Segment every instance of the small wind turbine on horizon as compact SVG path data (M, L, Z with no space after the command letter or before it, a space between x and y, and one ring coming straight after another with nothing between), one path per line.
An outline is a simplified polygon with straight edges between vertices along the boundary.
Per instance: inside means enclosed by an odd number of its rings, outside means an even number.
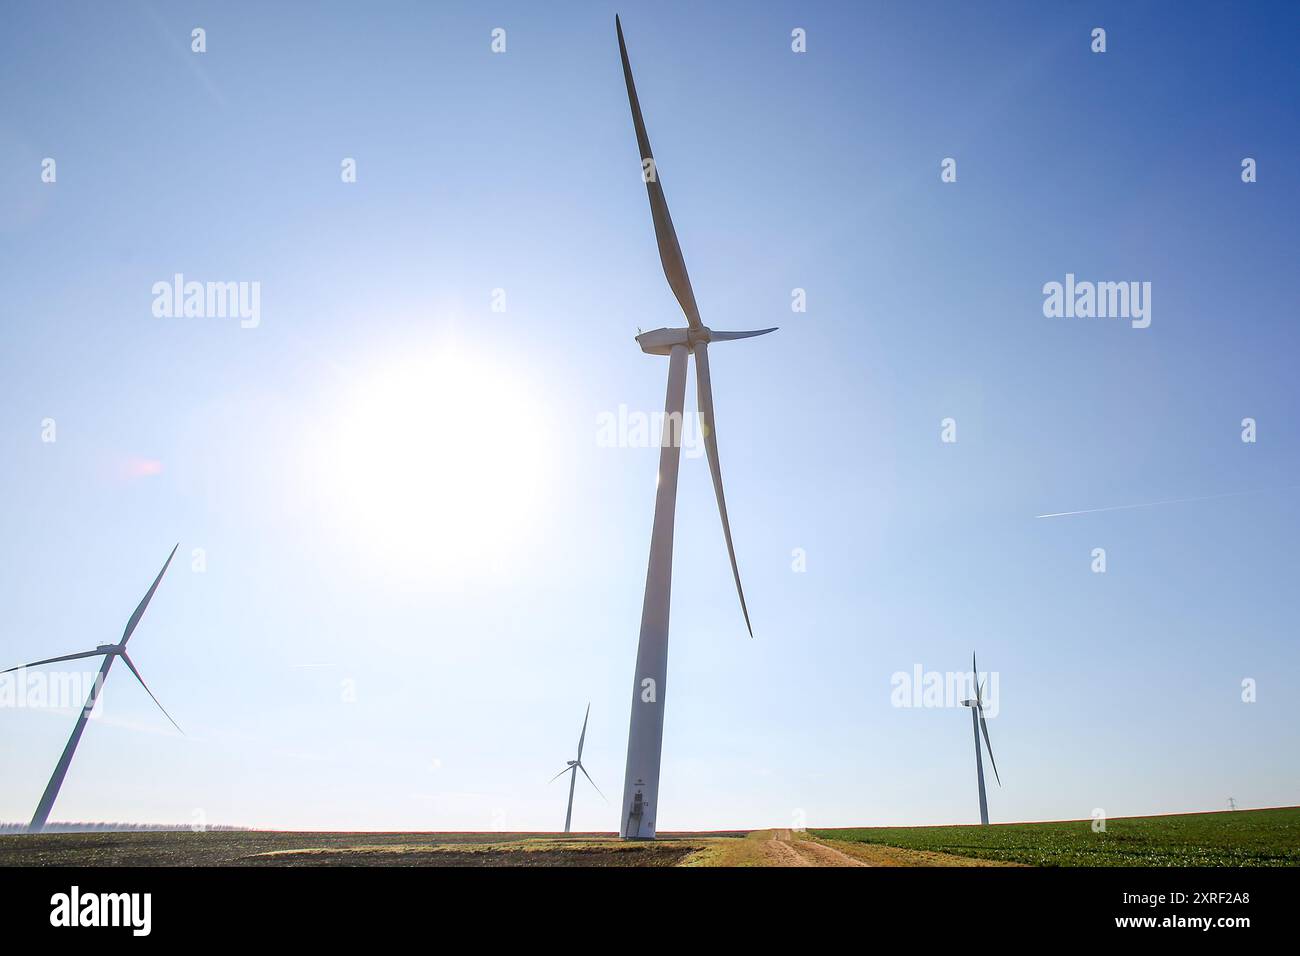
M680 428L684 407L688 355L694 354L701 428L734 579L747 629L753 637L733 546L720 471L707 345L712 342L742 339L773 332L774 328L751 331L713 331L702 323L649 142L638 99L620 21L615 17L622 65L659 252L665 276L687 319L687 328L661 328L637 334L635 340L646 354L669 357L664 434L661 450L651 542L635 671L620 832L623 838L653 839L655 835L663 732L676 490L680 463Z
M101 644L92 650L41 660L0 671L0 674L51 663L94 657L103 655L104 659L70 737L42 796L28 828L28 833L40 833L45 826L87 722L94 708L99 693L114 660L120 657L175 728L181 730L150 690L127 653L126 646L151 600L179 545L172 550L162 568L130 618L118 644Z
M971 708L974 737L981 825L988 825L989 821L984 774L982 766L980 737L982 732L985 744L989 752L989 756L999 787L1000 780L988 735L983 709L982 686L973 651L972 660L972 681L975 685L976 695L973 699L968 699L961 702L963 706Z
M590 703L588 703L579 740L576 759L568 761L566 767L547 782L552 782L566 773L570 773L571 777L564 829L564 833L570 833L571 818L577 771L581 770L596 791L605 800L604 794L591 778L582 762L582 755L590 709Z

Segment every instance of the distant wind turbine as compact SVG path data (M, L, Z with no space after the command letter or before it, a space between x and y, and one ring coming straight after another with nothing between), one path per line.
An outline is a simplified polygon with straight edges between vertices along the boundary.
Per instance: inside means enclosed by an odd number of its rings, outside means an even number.
M40 800L28 828L29 833L40 833L45 826L89 717L114 659L120 657L175 728L180 729L148 687L126 651L126 646L142 617L177 549L177 544L126 625L121 640L115 644L100 644L93 650L41 660L2 671L4 673L51 663L100 656L104 659L70 738Z
M663 734L676 488L680 461L680 434L671 433L682 421L688 354L695 354L699 412L714 489L741 608L751 638L752 630L740 581L725 502L718 453L707 346L711 342L735 340L766 334L775 328L752 331L712 331L702 323L651 150L619 20L615 17L624 77L663 270L688 322L687 328L659 328L635 337L644 353L669 357L664 440L661 450L655 508L634 682L620 831L622 837L652 839L655 835Z
M581 770L596 791L605 800L603 793L591 778L581 760L590 709L590 704L588 704L578 745L577 758L567 762L567 767L552 777L550 783L566 773L570 773L571 777L564 831L567 835L570 831L572 810L577 771Z
M975 748L981 825L989 825L984 775L982 765L980 738L982 732L997 781L1000 787L1000 780L988 735L983 711L982 684L979 679L974 652L972 658L973 681L975 684L976 694L975 698L962 701L962 705L971 708Z

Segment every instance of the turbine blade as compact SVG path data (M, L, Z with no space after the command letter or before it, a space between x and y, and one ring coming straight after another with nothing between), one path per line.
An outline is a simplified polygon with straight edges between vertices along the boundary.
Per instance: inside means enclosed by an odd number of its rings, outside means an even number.
M747 628L752 639L752 630L737 565L725 501L716 436L714 409L706 342L698 342L695 346L698 400L701 419L701 428L705 441L707 455L734 579Z
M0 674L7 673L29 667L33 667L51 663L78 659L96 656L102 656L107 651L97 650L90 651L66 655L42 660L10 668L0 672Z
M671 220L658 171L655 166L638 99L619 18L615 17L623 71L642 164L643 178L646 182L656 237L665 276L685 315L691 328L700 329L702 324L678 240Z
M976 692L976 700L978 703L981 699L980 694L979 679L975 653L973 650L972 659L972 682L975 686Z
M598 786L594 782L586 770L584 766L579 763L577 766L595 789L601 795L603 800L608 803L608 800Z
M584 717L584 721L578 747L577 759L580 762L582 754L590 709L590 702L587 707L586 715Z
M981 706L979 709L979 720L981 729L990 760L994 770L997 781L1000 787L1000 777L998 774L995 760L989 739L986 723Z
M177 550L179 542L172 550L162 568L153 582L148 591L135 610L126 626L120 644L125 646L133 633Z
M709 336L712 341L721 341L742 339L764 335L777 330L778 326L766 329L750 331L718 331L710 330Z
M553 781L561 776L565 773L573 769L573 766L567 766L559 772L548 781L548 783Z
M120 655L124 662L144 688L154 702L178 731L183 735L184 733L179 726L170 716L147 685L137 669L124 650Z

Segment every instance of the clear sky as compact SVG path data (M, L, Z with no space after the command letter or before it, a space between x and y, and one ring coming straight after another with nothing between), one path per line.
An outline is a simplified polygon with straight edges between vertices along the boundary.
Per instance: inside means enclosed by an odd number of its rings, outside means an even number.
M508 4L123 3L8 4L0 37L0 591L0 667L114 641L174 542L181 550L130 645L135 663L187 735L179 736L120 665L77 754L52 818L317 828L558 829L565 809L561 769L592 702L585 763L611 803L579 785L574 827L616 829L658 450L599 447L601 414L662 408L667 361L639 352L635 329L684 324L660 269L619 63L613 16L620 10L652 144L706 325L780 332L711 349L722 468L755 637L744 634L704 458L682 459L659 829L962 822L978 819L968 711L891 706L892 674L967 669L973 648L997 678L995 821L1300 803L1296 710L1297 336L1298 8L1288 4ZM73 709L0 708L0 820L27 821L72 726ZM1044 283L1081 280L1151 282L1151 324L1043 316ZM260 321L153 315L154 283L187 280L260 283ZM1052 519L1035 515L1229 493L1251 494ZM191 53L192 28L206 29L207 53ZM1242 158L1257 160L1258 182L1242 183ZM940 182L943 158L957 160L957 182ZM791 52L793 28L807 30L807 53Z

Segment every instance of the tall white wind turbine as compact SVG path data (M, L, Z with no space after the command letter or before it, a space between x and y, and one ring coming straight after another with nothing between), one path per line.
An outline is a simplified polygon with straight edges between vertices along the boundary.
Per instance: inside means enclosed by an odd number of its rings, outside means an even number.
M999 786L1000 780L988 735L983 709L984 703L982 696L982 683L979 679L975 656L973 652L972 661L973 682L976 690L975 698L962 701L962 705L971 708L974 737L981 825L989 825L984 775L982 765L980 737L982 732L992 766Z
M1 671L7 673L30 667L103 655L104 660L92 685L90 692L63 752L36 809L28 828L28 833L38 833L44 828L67 772L71 761L104 682L114 660L120 657L170 722L180 731L179 727L150 690L127 653L126 646L142 617L177 549L178 544L173 549L154 581L130 618L118 644L101 644L92 650L38 661Z
M660 257L666 278L688 321L687 328L662 328L637 335L636 340L645 353L669 357L664 429L650 551L634 681L620 833L625 838L651 838L655 837L664 716L675 503L680 457L680 442L688 355L694 353L701 427L733 574L747 628L752 633L733 546L721 478L707 347L709 343L752 337L776 330L712 331L702 323L648 140L619 19L615 18L624 75Z
M576 779L576 774L580 770L604 800L604 794L591 778L582 762L582 754L590 709L590 704L588 704L578 745L577 759L568 761L564 769L551 778L550 783L566 773L570 773L571 777L564 829L565 834L570 832L571 817Z

